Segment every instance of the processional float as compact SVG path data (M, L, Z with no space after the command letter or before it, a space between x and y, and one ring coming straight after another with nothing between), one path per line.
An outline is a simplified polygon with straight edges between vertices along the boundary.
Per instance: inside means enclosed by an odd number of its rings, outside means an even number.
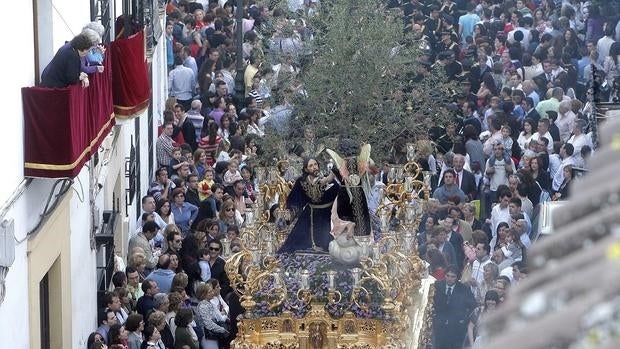
M426 263L417 255L416 230L430 195L430 173L422 170L415 160L415 144L408 144L408 163L403 165L389 165L388 184L383 188L377 213L380 224L380 235L376 240L371 236L354 236L355 241L364 251L362 258L354 266L345 266L334 262L329 255L276 255L288 234L291 213L286 207L286 199L292 187L281 176L276 166L256 168L258 194L255 203L246 209L246 222L240 236L241 250L231 254L231 241L223 239L223 256L226 260L226 272L245 312L238 321L238 334L231 344L233 348L253 349L266 348L281 349L358 348L425 348L430 343L432 328L434 279L428 276ZM278 203L271 218L269 209L274 201Z

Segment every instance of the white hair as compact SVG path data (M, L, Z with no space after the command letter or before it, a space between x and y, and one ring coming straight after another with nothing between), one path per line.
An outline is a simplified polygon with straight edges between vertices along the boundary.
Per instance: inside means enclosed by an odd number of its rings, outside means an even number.
M94 30L100 37L103 37L105 30L104 26L98 22L90 22L83 27L83 30L88 29Z
M90 41L93 46L98 44L101 43L101 37L95 30L87 28L84 28L81 34L85 35Z

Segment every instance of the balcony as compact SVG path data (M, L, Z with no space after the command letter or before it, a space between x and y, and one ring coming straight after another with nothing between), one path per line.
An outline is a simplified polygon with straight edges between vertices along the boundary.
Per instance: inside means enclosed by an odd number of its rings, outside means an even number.
M22 88L22 99L24 114L24 175L29 177L61 178L66 177L73 178L78 174L86 161L92 156L115 123L115 116L121 118L132 118L143 112L149 105L151 95L144 48L144 30L129 37L113 41L107 49L104 62L104 72L89 76L90 84L89 88L82 88L80 84L58 89L35 87Z
M60 89L56 88L28 87L22 89L22 99L24 114L24 176L31 177L60 178L65 177L73 178L78 174L86 161L97 151L98 147L115 123L113 108L111 59L107 54L104 63L104 72L89 76L90 84L89 88L82 88L79 84Z

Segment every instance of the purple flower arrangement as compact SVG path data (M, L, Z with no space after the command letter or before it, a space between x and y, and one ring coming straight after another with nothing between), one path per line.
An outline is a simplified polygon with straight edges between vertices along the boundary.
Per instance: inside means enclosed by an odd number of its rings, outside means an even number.
M301 286L300 272L305 269L310 272L309 285L313 304L326 303L325 310L334 318L342 317L347 311L351 311L356 317L363 318L384 319L385 315L380 307L384 297L383 293L375 282L366 282L362 285L369 293L370 303L363 308L359 307L351 301L351 295L353 291L353 278L348 267L333 262L328 255L306 255L282 254L277 257L280 263L283 274L283 279L287 289L287 296L285 301L279 306L273 309L269 307L270 300L274 302L274 280L270 279L262 284L260 290L252 296L257 305L253 312L255 317L268 317L281 315L282 311L290 311L295 317L300 318L304 317L310 309L309 305L297 299L297 294ZM339 303L328 303L328 277L326 271L333 270L337 272L335 279L335 288L343 295ZM366 296L362 295L359 303L366 303Z

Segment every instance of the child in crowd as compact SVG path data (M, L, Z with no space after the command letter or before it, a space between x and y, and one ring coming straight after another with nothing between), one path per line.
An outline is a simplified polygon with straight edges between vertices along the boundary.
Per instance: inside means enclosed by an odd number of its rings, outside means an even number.
M184 165L188 165L188 163L183 159L182 155L182 151L180 147L174 147L172 151L172 159L170 163L171 170L170 173L176 173L178 169Z
M507 165L511 163L513 141L511 137L511 128L505 124L501 129L502 138L501 142L504 146L505 150L504 151L504 157L503 159ZM489 165L490 167L494 166L496 160L494 152L493 152L489 159Z
M188 165L189 169L189 173L192 174L198 175L198 172L196 167L194 161L193 155L191 149L182 149L182 159L185 159L185 163Z
M202 181L198 183L199 198L201 202L206 199L210 196L212 191L211 187L215 184L214 177L214 170L210 167L205 168L205 169Z
M230 142L226 140L223 140L219 145L217 160L218 162L223 161L229 161L230 159L229 148L230 150Z
M242 180L242 177L238 169L239 165L238 161L234 159L231 159L228 165L228 169L227 170L224 174L223 181L224 186L229 187L227 186L232 186L233 183L238 180Z
M246 165L244 165L241 169L241 174L242 178L244 181L246 192L249 198L253 201L255 200L254 189L254 185L253 181L252 174L250 167Z
M198 263L201 271L201 278L203 282L207 282L211 277L211 272L209 264L209 260L210 258L208 249L204 248L200 250L200 255Z

